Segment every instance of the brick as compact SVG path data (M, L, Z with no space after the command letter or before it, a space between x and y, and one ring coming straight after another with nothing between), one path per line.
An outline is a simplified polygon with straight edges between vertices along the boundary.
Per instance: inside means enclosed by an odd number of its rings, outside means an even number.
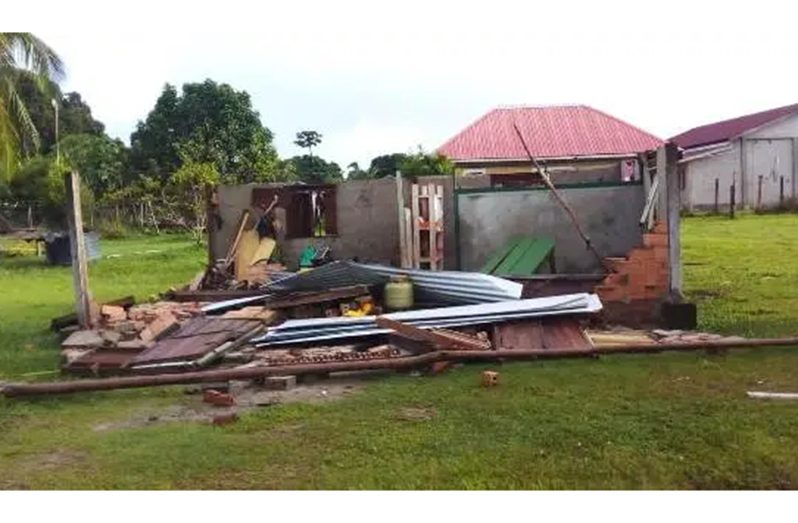
M616 286L600 285L594 288L595 291L599 296L602 301L620 301L625 300L626 294L622 288Z
M652 232L660 234L665 234L666 236L668 232L667 227L667 223L663 221L658 221L655 225L652 231Z
M127 314L124 308L120 306L111 305L102 305L100 311L102 316L105 321L110 323L113 322L123 321L127 320Z
M623 272L625 267L629 264L629 260L625 257L608 257L603 259L609 268L614 271L619 272Z
M646 247L668 247L668 239L667 235L647 233L643 235L643 245Z
M235 405L235 398L231 395L226 393L220 392L216 390L211 389L209 390L205 390L203 394L203 402L211 404L215 406L219 406L226 407Z
M430 374L435 375L440 374L444 372L451 367L452 363L447 361L438 361L434 362L430 365L429 372Z
M483 371L481 377L481 387L496 387L499 383L499 373L494 371Z

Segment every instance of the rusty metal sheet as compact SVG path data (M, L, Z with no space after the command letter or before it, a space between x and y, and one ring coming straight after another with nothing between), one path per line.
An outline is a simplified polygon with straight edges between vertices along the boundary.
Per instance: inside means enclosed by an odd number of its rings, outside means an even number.
M586 350L591 348L592 344L576 318L552 318L544 320L527 320L502 323L493 325L493 342L495 347L502 349L569 349Z
M193 318L173 334L157 343L152 347L137 355L132 359L131 364L145 364L197 359L226 342L236 340L262 323L257 320L223 319L217 318Z

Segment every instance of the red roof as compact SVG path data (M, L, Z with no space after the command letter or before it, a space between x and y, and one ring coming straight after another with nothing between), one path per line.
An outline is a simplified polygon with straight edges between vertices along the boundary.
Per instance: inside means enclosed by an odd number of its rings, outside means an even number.
M491 159L528 159L513 125L517 125L533 156L537 158L548 158L634 154L657 148L663 143L659 138L612 116L584 105L565 106L498 108L489 112L440 147L438 152L456 161Z
M798 103L761 112L721 121L694 128L675 136L671 140L684 149L727 141L736 137L748 131L794 113L798 112Z

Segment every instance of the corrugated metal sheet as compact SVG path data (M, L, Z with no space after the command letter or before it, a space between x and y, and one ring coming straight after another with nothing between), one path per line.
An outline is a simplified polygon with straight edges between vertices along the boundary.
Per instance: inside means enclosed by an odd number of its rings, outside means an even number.
M575 294L563 296L522 300L513 300L494 303L412 311L387 314L386 317L424 328L439 328L502 322L514 319L569 314L576 314L596 312L602 308L599 298L593 294ZM374 316L355 318L345 317L290 320L269 330L266 335L253 339L259 346L314 342L326 340L368 336L389 333L390 329L380 329L376 325Z
M537 158L634 154L654 149L662 145L663 141L655 136L614 117L585 105L569 106L529 107L500 108L492 110L440 147L438 152L454 160L503 159L528 160L527 155L512 124L517 125L529 147L531 154Z
M509 280L485 274L473 272L449 271L436 271L409 269L400 269L388 266L368 264L353 264L356 266L373 272L387 278L398 275L406 275L412 280L417 300L424 301L453 304L475 304L520 299L524 285Z
M786 106L700 126L674 136L671 140L684 149L726 141L736 137L746 132L778 119L798 112L798 104Z
M266 287L270 293L281 294L302 291L316 291L356 285L382 285L388 282L391 276L406 275L413 281L416 301L439 304L475 304L520 299L524 285L501 278L480 273L452 271L436 271L404 269L372 264L361 264L345 261L336 261L312 270L299 273ZM241 298L210 304L203 308L204 312L212 313L260 301L269 295Z

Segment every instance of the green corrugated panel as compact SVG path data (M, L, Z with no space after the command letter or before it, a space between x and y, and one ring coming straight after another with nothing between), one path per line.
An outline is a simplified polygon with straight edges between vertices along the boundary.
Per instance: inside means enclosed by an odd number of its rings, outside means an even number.
M511 239L504 247L494 252L490 259L483 266L480 271L485 274L492 274L505 259L508 255L515 248L517 244L524 239L520 237Z
M554 242L548 238L525 237L512 239L506 246L495 253L483 268L481 272L501 276L521 276L534 274L540 266L548 257L554 248Z

